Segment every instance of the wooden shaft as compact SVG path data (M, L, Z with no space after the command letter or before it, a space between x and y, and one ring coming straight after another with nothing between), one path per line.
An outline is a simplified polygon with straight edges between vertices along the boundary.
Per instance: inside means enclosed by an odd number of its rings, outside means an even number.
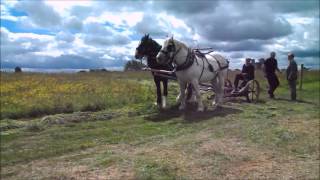
M214 48L209 48L211 47L207 48L196 48L193 50L212 50Z
M164 74L160 74L156 72L155 73L154 75L166 78L174 80L177 80L177 78L173 76Z
M174 72L173 71L161 70L149 68L145 68L143 69L148 71L162 73L170 74L174 74Z

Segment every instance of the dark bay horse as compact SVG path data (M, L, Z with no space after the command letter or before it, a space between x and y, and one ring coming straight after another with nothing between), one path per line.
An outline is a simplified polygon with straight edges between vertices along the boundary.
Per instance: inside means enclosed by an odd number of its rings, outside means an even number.
M160 50L162 46L160 45L147 34L142 37L140 43L136 49L135 54L135 58L137 59L141 59L146 56L147 61L147 65L149 68L161 70L165 70L172 71L173 69L172 65L162 65L156 62L156 56ZM156 87L157 97L157 105L162 108L165 108L166 104L166 99L168 92L168 78L163 77L155 75L154 71L152 73ZM161 81L163 85L163 95L162 97L161 86Z

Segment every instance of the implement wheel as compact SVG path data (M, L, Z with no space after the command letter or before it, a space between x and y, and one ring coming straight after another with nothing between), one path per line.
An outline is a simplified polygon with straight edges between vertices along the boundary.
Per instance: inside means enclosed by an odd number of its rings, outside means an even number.
M233 87L231 81L229 79L225 79L224 90L224 95L225 97L230 95L230 94L233 89Z
M246 87L247 85L247 99L249 102L253 102L255 103L259 100L260 90L260 85L258 81L256 80L251 80L247 83Z
M225 88L232 88L232 84L230 80L229 79L225 79L225 85L224 83Z

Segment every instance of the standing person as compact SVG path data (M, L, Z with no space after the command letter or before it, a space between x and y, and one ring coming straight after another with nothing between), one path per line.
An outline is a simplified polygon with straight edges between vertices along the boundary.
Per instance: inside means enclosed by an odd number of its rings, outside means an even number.
M268 81L269 87L268 93L270 98L274 98L274 93L275 89L279 86L279 81L277 76L275 72L275 71L279 71L277 72L281 73L278 67L278 64L276 58L275 60L276 53L271 51L270 56L264 63L264 69L266 77Z
M295 101L296 99L296 88L297 72L297 65L294 59L294 54L289 52L288 57L289 64L286 71L286 75L288 82L290 90L291 96L291 100Z
M238 90L238 85L240 80L244 80L242 81L247 82L253 79L254 79L254 67L251 62L251 59L250 58L246 58L245 63L242 68L242 69L241 73L237 74L235 78L234 84L235 88L235 92L239 91Z

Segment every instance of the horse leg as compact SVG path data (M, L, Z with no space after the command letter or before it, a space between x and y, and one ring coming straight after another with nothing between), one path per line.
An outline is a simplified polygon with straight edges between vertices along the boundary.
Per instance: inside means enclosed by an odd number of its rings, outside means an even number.
M216 105L218 102L219 86L218 83L218 77L215 77L211 82L211 83L214 88L213 87L214 90L215 96L212 103L212 106L216 106Z
M156 85L157 100L157 106L160 107L161 107L161 88L160 81L159 77L155 76L154 77L154 81Z
M187 95L186 99L189 100L191 98L192 94L192 86L189 82L187 85L187 91L186 89L187 93L186 91Z
M219 73L219 92L218 101L218 105L222 104L223 103L224 91L224 80L223 71L220 75Z
M198 80L195 80L191 82L192 85L195 91L196 96L198 104L198 108L197 111L202 112L204 110L204 106L201 98L200 89L199 85Z
M181 103L182 99L181 93L180 91L177 97L176 96L176 101L177 103ZM185 93L185 92L184 91L184 93Z
M217 81L218 81L216 85L217 85L216 88L216 102L217 104L215 105L219 106L222 102L223 104L224 88L224 78L223 73L225 72L219 72L217 76Z
M162 104L162 108L165 108L166 106L166 98L168 94L168 88L167 90L168 83L168 79L163 79L162 81L163 85L163 89Z
M196 99L196 95L193 87L191 83L190 84L189 82L187 91L188 97L188 102L196 102L197 100Z
M185 99L185 95L186 83L181 81L179 81L180 90L179 99L180 99L180 103L179 110L183 110L185 107L186 103Z

